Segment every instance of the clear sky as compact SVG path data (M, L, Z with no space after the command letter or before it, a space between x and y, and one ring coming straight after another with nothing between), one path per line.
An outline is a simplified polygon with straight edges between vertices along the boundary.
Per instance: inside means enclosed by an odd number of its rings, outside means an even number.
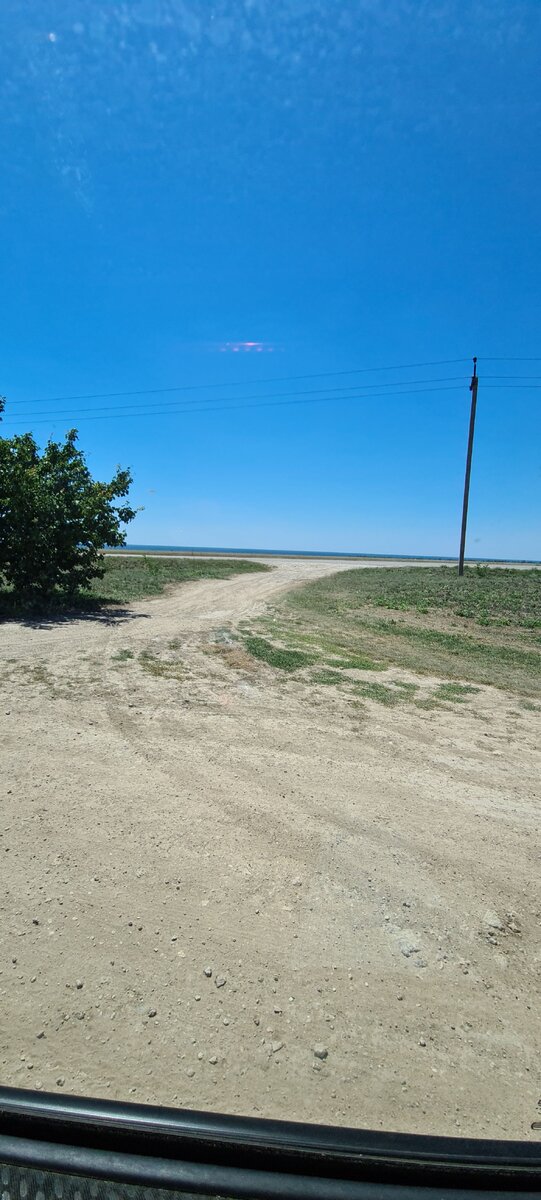
M77 425L94 474L105 477L119 461L134 471L133 499L145 508L129 531L129 542L450 554L457 550L469 402L470 356L480 355L479 412L472 485L468 550L473 555L541 558L541 387L541 337L540 288L541 274L541 4L536 0L297 0L5 0L0 21L3 91L0 200L1 390L8 398L5 435L32 428L41 441ZM192 387L187 393L47 402L47 398L168 387ZM441 365L349 376L337 372L440 361ZM266 395L281 402L248 408ZM537 376L536 380L488 379L496 376ZM321 388L315 397L282 395ZM413 381L399 397L396 381Z

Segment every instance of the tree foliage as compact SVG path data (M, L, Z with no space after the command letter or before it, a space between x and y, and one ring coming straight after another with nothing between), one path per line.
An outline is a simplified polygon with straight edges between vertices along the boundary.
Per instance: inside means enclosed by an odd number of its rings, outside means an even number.
M22 599L39 600L60 594L70 600L94 578L104 574L102 550L104 546L121 546L126 542L122 526L132 520L136 512L125 499L132 481L130 471L118 468L110 483L93 481L83 453L77 446L77 431L72 429L62 442L49 441L41 453L31 433L0 439L0 574Z

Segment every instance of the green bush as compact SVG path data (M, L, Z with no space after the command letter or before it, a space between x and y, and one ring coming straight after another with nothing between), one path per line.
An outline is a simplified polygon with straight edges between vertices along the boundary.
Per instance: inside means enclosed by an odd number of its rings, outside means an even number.
M128 503L114 504L115 499L126 497L131 483L131 472L119 468L109 483L93 481L82 452L76 447L77 433L71 429L63 443L50 441L41 453L32 435L28 433L8 439L0 438L0 575L22 601L38 602L60 595L71 600L94 579L104 574L102 547L124 545L125 535L121 527L134 518L136 512Z

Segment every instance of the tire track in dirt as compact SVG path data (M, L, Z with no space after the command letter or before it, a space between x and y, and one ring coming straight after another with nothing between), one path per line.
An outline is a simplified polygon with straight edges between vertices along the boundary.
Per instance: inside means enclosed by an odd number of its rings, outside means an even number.
M539 1028L533 1018L540 951L535 847L541 766L534 713L525 714L513 744L508 741L506 697L486 688L478 696L486 721L482 727L453 710L424 713L407 705L391 711L369 703L353 719L346 700L300 680L286 683L261 663L249 674L204 651L214 630L257 614L284 589L358 563L274 561L268 574L187 584L117 615L112 624L80 620L43 628L5 625L1 635L9 669L0 732L4 736L1 854L7 899L2 914L0 1065L4 1082L54 1089L62 1076L69 1091L139 1099L204 1108L425 1131L499 1136L528 1137L539 1092L530 1064L539 1058ZM172 639L178 639L179 679L154 675L140 662L143 649L165 658ZM319 1068L311 1048L316 1041L329 1046L329 1056ZM134 657L123 663L114 657L124 648Z

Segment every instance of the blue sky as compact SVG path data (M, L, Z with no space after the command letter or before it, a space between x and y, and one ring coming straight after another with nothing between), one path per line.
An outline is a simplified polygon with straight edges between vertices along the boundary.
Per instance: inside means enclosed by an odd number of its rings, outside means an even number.
M1 135L0 258L2 297L0 390L8 397L5 434L32 428L41 441L77 425L94 474L105 477L119 461L134 470L133 500L145 507L128 533L131 542L451 554L457 550L469 402L470 356L480 355L479 413L472 486L468 549L472 555L541 558L541 391L491 376L541 376L540 243L541 6L538 0L241 0L23 1L8 0L1 17L4 106ZM328 390L329 402L244 406L241 398L363 384L349 395ZM179 386L195 390L177 394L47 402L47 398ZM336 374L357 368L455 360L459 362L349 377ZM397 394L397 382L422 380L444 390ZM233 349L246 342L262 343L262 349Z

